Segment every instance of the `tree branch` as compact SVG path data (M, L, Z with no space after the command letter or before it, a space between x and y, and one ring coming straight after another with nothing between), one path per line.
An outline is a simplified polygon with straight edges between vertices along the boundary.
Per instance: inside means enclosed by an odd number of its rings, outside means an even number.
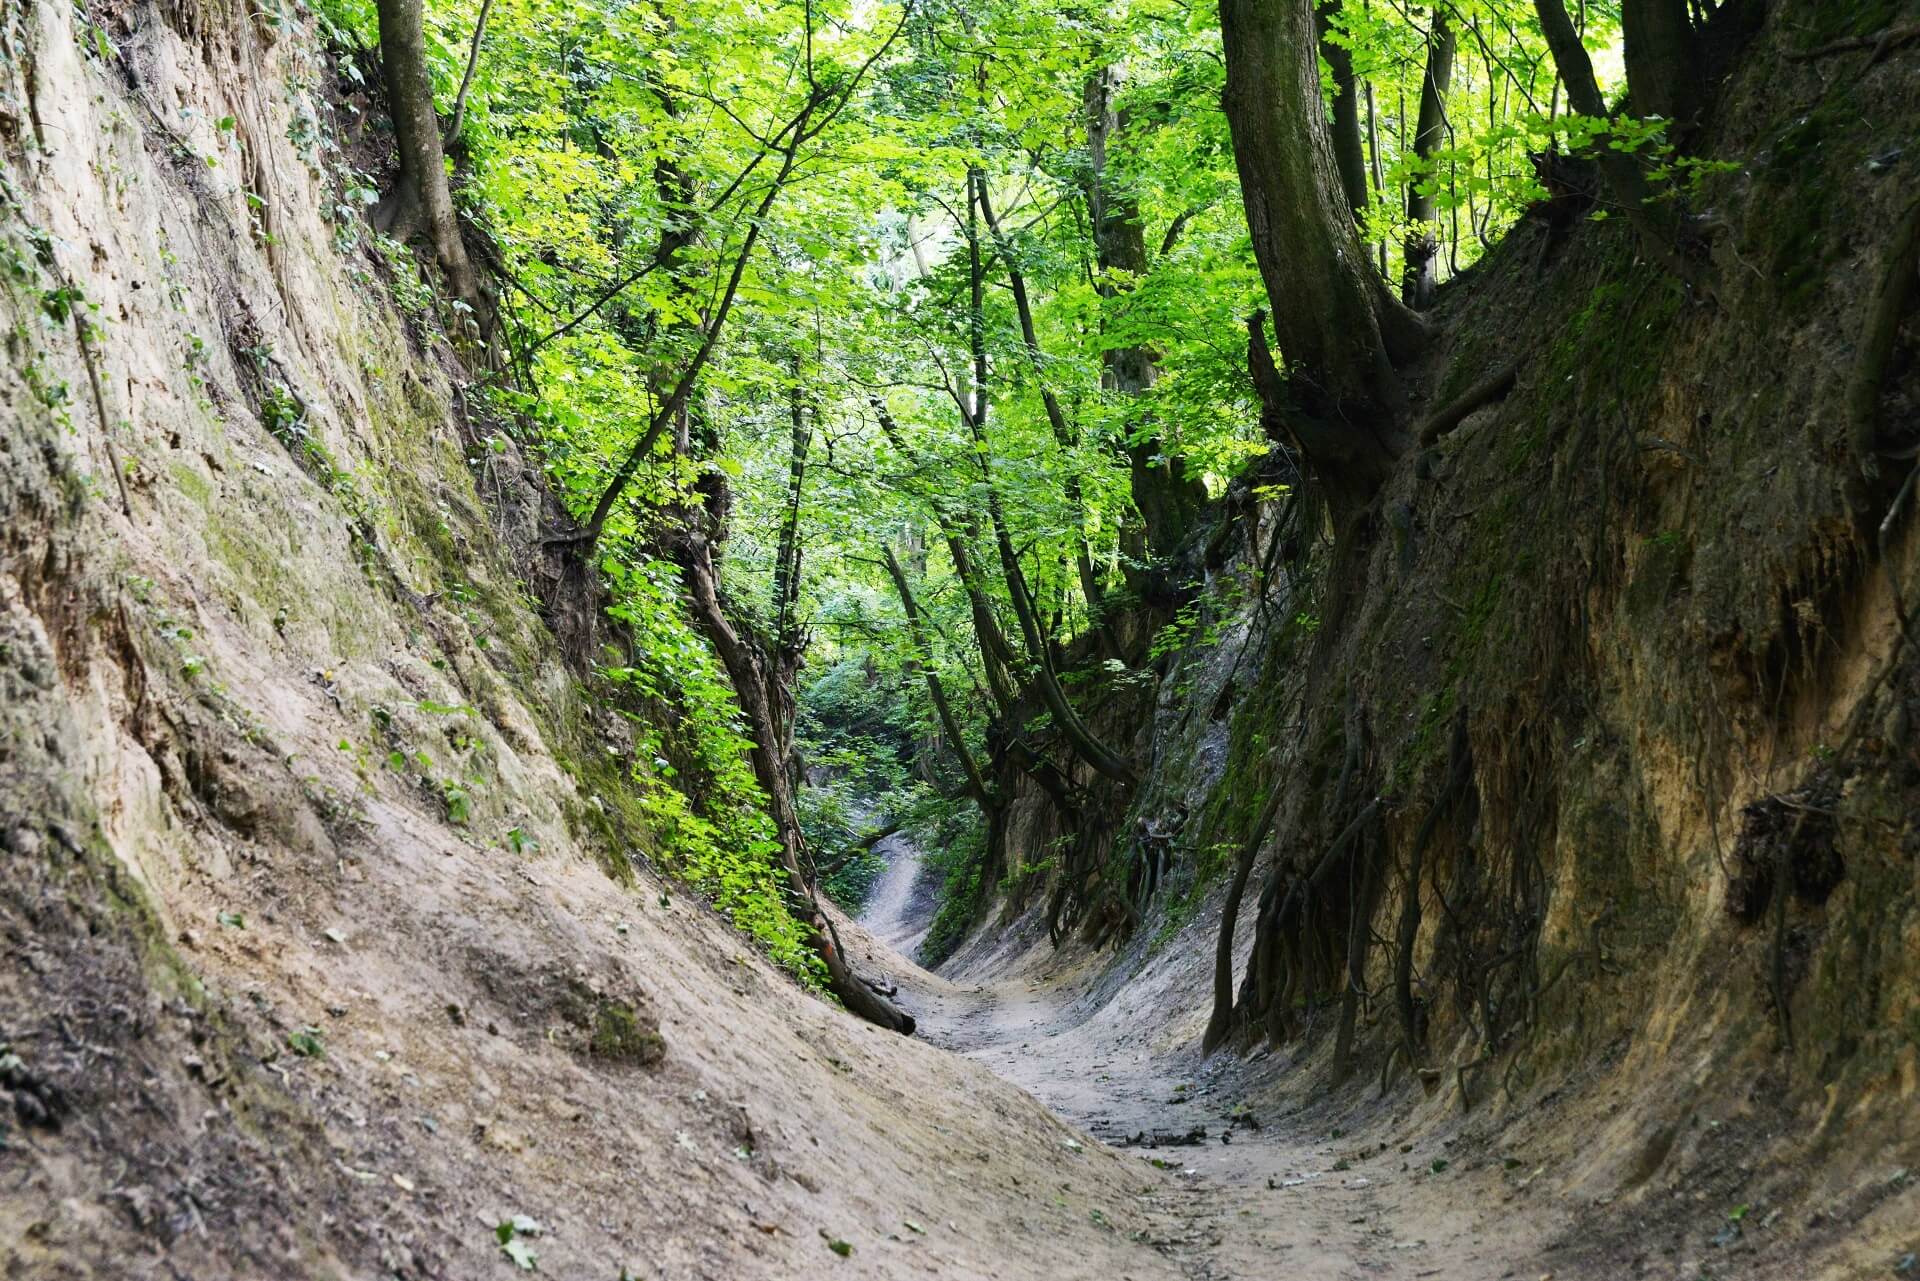
M482 0L471 41L467 62L450 117L443 136L447 143L453 142L459 135L470 90L475 74L492 0Z

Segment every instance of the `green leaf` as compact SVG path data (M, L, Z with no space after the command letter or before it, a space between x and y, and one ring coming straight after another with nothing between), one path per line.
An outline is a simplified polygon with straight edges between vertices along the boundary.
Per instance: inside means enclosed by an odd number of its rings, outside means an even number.
M303 1057L318 1058L324 1056L324 1046L321 1039L321 1032L317 1027L307 1026L290 1033L287 1039L289 1047L297 1054Z
M854 1250L853 1244L841 1239L835 1238L828 1241L828 1248L837 1255L843 1258L850 1257Z

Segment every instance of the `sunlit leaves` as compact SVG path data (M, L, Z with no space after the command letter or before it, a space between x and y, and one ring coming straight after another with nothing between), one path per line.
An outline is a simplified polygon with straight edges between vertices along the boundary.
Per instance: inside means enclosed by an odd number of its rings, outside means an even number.
M1252 260L1221 98L1224 74L1214 6L1173 0L1067 5L1045 0L750 0L494 0L455 155L458 196L498 268L512 375L488 380L495 408L518 425L569 512L582 517L644 434L707 330L741 244L756 235L732 316L691 400L680 451L667 432L624 493L599 543L617 614L636 645L607 675L674 710L670 730L636 729L649 816L669 861L779 957L804 970L804 941L782 898L736 707L715 660L687 621L662 535L703 497L726 494L726 529L712 531L730 614L765 632L781 527L797 514L801 536L799 612L815 671L857 671L906 700L898 715L933 731L913 664L931 665L955 693L970 737L983 731L988 704L973 607L947 538L976 560L983 609L1006 622L1013 597L986 516L997 508L1050 639L1065 642L1094 622L1093 594L1127 586L1134 512L1129 453L1178 458L1217 491L1267 449L1246 377L1244 317L1267 301ZM1697 170L1668 152L1658 129L1567 116L1527 0L1444 0L1460 44L1442 147L1424 166L1410 158L1432 8L1343 0L1329 38L1347 47L1368 94L1366 137L1374 189L1363 218L1383 271L1396 275L1409 187L1434 195L1446 268L1463 268L1540 193L1528 154L1554 146L1627 146L1653 159L1656 181L1689 182ZM1103 67L1124 72L1102 184L1139 214L1145 263L1101 268L1089 224L1093 164L1083 91ZM463 74L480 0L435 0L427 14L428 54L443 109ZM977 319L986 386L975 388L966 175L982 173L1007 244L982 236L986 289ZM904 32L825 129L802 146L763 215L794 121L847 85L905 16ZM911 646L891 580L877 565L884 545L908 562L930 632L924 652ZM320 0L330 24L372 43L369 0ZM1118 391L1107 357L1135 350L1151 356L1151 386ZM1010 291L1015 267L1031 294L1036 351L1024 341ZM1586 5L1589 41L1610 42L1618 6ZM796 412L809 448L796 509L790 483ZM1084 551L1096 582L1090 593L1074 562Z

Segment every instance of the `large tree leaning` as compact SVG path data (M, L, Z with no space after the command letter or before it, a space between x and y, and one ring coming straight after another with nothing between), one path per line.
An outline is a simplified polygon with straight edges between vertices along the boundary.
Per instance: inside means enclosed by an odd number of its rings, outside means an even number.
M1284 422L1325 490L1338 519L1367 506L1408 444L1404 399L1395 365L1416 355L1428 340L1425 323L1397 299L1371 266L1343 190L1322 100L1313 0L1221 0L1221 23L1227 70L1224 104L1236 156L1252 245L1274 312L1274 328L1286 366Z
M381 56L398 151L399 173L395 187L374 210L375 225L403 240L424 229L453 292L479 315L484 305L476 274L467 256L449 186L424 49L422 0L377 0Z
M808 932L808 944L826 966L829 988L853 1014L878 1025L911 1035L916 1021L857 974L839 946L837 936L815 894L782 744L789 741L783 728L781 675L777 657L748 629L737 626L720 599L718 572L707 533L697 515L679 538L676 557L685 572L693 616L723 661L753 739L748 759L765 794L779 845L780 870L786 878L788 901Z

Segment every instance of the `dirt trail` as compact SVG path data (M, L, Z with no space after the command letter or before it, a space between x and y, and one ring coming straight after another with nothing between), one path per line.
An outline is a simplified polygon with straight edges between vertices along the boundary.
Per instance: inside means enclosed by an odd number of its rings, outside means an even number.
M887 869L874 885L861 920L867 931L907 960L916 962L935 910L935 886L926 874L920 851L903 836L893 835L877 844L876 851L888 859Z
M1254 1081L1273 1077L1273 1065L1221 1056L1205 1064L1192 1046L1169 1050L1143 1018L1103 1018L1104 1007L1089 997L1099 961L1058 959L1043 945L987 982L951 981L878 944L872 958L891 970L927 1041L979 1062L1097 1141L1115 1145L1166 1171L1161 1190L1143 1199L1159 1230L1144 1241L1182 1276L1208 1280L1282 1275L1312 1281L1352 1278L1399 1278L1456 1281L1541 1276L1544 1242L1559 1216L1530 1206L1524 1216L1510 1210L1516 1194L1498 1159L1449 1159L1435 1141L1404 1150L1386 1114L1355 1120L1242 1103ZM918 944L905 892L919 877L920 854L900 839L863 923L882 942L903 936ZM1202 1131L1198 1142L1168 1142ZM1559 1281L1583 1274L1560 1270Z

